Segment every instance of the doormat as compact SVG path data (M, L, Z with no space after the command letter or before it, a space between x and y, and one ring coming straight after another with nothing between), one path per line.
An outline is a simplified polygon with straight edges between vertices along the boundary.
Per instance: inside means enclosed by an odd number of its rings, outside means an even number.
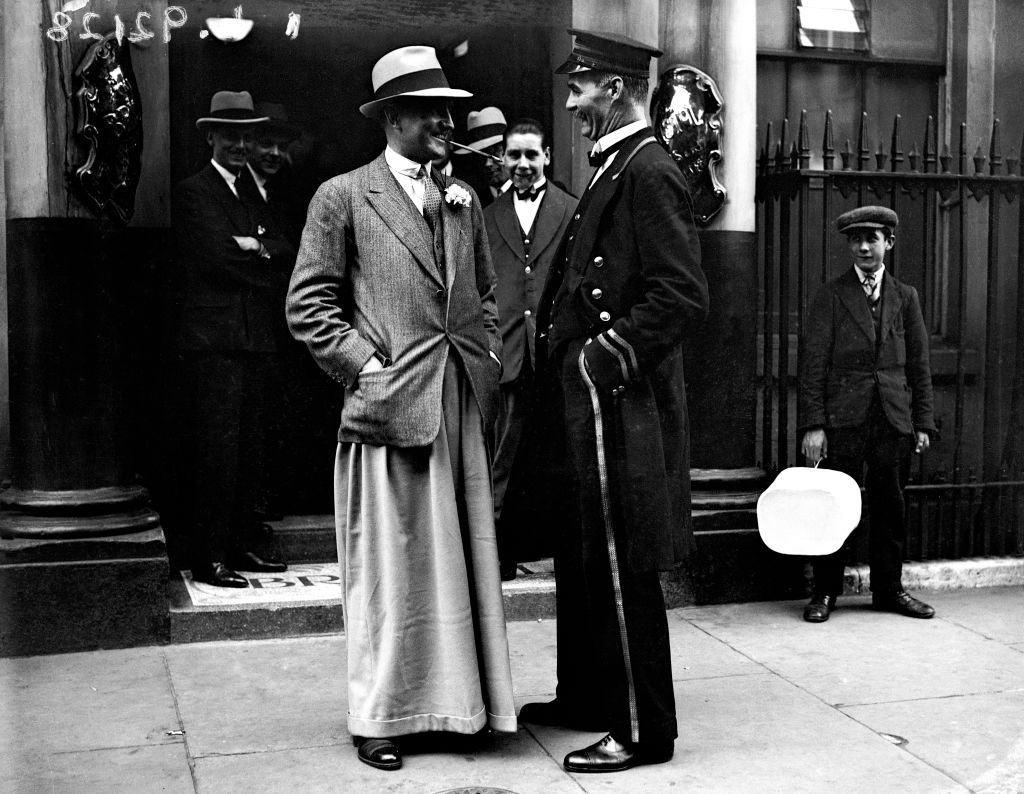
M317 602L332 602L340 604L341 594L339 568L337 562L290 564L288 570L282 573L253 573L238 571L250 583L247 588L219 587L192 580L191 571L180 571L193 605L198 607L219 606L287 604Z

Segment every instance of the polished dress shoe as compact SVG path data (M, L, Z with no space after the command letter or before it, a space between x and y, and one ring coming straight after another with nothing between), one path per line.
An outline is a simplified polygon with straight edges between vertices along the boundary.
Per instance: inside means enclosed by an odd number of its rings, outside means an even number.
M280 573L287 570L287 564L283 562L267 557L262 557L254 552L250 551L246 551L235 554L230 558L230 562L233 568L248 572Z
M384 738L375 738L353 737L353 741L356 745L359 760L375 768L387 771L392 771L401 768L402 762L400 751L392 739Z
M914 618L928 619L933 617L935 613L934 608L915 598L903 590L899 590L891 594L879 594L873 595L872 606L875 610L891 612Z
M207 584L222 587L245 588L249 587L248 580L218 561L204 566L197 566L197 570L193 570L193 580Z
M564 707L556 698L549 702L534 702L525 704L520 710L518 718L521 722L539 725L563 727L581 731L598 731L605 730L609 727L608 723L601 720L593 714L579 712Z
M640 765L662 763L669 761L672 757L674 748L672 743L649 750L636 745L627 745L617 740L609 733L601 740L585 748L569 753L565 758L563 764L566 771L582 773L601 773L622 771Z
M803 619L808 622L817 623L825 622L829 619L830 613L837 608L837 597L834 595L829 595L815 594L805 608L803 614Z

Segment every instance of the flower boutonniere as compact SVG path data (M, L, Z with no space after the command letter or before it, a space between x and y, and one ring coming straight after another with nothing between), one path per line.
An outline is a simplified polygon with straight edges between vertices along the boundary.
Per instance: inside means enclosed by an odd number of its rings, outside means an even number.
M464 206L468 207L471 203L471 196L468 190L453 182L446 187L444 195L445 201L453 207Z

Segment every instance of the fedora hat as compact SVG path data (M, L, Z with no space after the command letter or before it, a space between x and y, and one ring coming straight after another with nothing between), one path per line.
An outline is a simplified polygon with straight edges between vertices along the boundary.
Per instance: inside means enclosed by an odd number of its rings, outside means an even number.
M361 105L359 110L366 117L374 119L387 101L403 96L420 97L465 98L473 96L470 92L450 87L440 65L434 47L415 45L400 48L390 52L379 59L372 69L371 80L374 93L372 100Z
M290 122L284 105L280 103L259 101L255 103L255 111L257 115L267 117L266 121L257 123L258 129L285 137L291 140L298 138L302 131L300 127Z
M471 111L467 117L467 130L466 143L480 149L485 149L503 140L504 133L507 128L506 118L500 109L490 105L478 111ZM456 150L454 154L461 155L469 153L468 150Z
M209 115L196 120L196 127L200 128L206 124L249 125L269 120L266 116L260 116L255 113L252 98L248 91L233 92L229 91L217 91L211 99Z

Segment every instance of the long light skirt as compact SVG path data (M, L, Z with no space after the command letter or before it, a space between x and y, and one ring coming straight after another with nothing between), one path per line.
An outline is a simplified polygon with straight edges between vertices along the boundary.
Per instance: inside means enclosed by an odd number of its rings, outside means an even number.
M473 733L487 726L497 731L515 732L516 726L493 517L490 473L480 413L465 378L451 359L446 366L440 434L429 448L401 448L355 443L338 444L335 473L336 524L347 640L349 702L348 727L353 736L388 737L430 731Z

